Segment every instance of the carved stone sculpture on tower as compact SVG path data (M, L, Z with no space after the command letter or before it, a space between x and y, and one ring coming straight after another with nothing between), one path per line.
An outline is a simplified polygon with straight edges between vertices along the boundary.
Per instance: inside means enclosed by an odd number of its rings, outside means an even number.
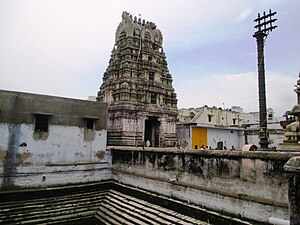
M288 119L290 120L286 122L290 123L286 126L285 136L286 138L281 145L280 144L282 150L299 150L300 152L300 131L299 127L300 113L300 72L299 74L299 78L296 85L294 86L296 87L294 91L296 92L297 96L297 104L293 107L291 111L287 111L286 114ZM293 122L289 122L289 121L291 121Z
M108 103L108 145L125 145L130 146L145 145L146 140L151 141L151 146L162 147L173 146L176 140L176 120L178 112L177 107L177 97L172 84L172 76L169 72L165 54L162 47L163 39L161 32L154 23L139 19L126 12L123 12L121 21L117 28L115 38L115 44L112 51L108 66L103 76L103 82L98 93L97 100Z

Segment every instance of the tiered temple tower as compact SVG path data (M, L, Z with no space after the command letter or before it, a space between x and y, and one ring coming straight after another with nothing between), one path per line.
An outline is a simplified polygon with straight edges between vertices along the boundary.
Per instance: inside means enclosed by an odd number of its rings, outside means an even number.
M108 103L108 145L142 146L149 139L151 146L162 147L174 146L176 139L176 119L178 114L177 103L177 97L172 84L172 76L169 72L165 54L162 46L163 38L161 32L154 23L139 19L124 11L122 17L122 21L118 26L115 37L115 43L107 69L103 76L103 82L98 93L97 101Z

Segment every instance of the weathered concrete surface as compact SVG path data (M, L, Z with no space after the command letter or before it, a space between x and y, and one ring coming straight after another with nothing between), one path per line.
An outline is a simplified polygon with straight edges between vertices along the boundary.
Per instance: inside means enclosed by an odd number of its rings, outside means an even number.
M87 183L80 185L65 185L60 187L44 188L25 190L14 190L0 191L0 224L10 225L21 224L33 225L40 224L52 224L77 225L81 224L90 225L95 225L100 224L94 216L104 198L111 186L111 181L106 181L102 182Z
M110 179L111 177L111 160L110 153L106 151L107 130L106 129L107 105L103 103L41 95L20 92L4 91L0 90L0 189L25 188L43 187L74 183L80 183ZM36 114L49 115L48 126L47 131L38 131L35 129L36 119ZM93 120L93 129L87 129L87 119Z
M59 97L11 91L0 90L0 123L19 124L34 124L34 114L41 113L52 115L49 121L50 125L72 126L85 127L84 118L95 118L95 130L99 130L106 129L107 105L106 103L95 102L83 100Z
M287 172L289 175L289 198L290 220L290 224L293 225L300 225L300 157L298 156L299 157L294 157L289 160L285 165L284 167Z
M200 206L220 212L232 214L241 218L267 223L269 217L273 217L285 219L289 219L288 204L288 177L285 175L283 167L290 157L297 155L296 153L245 152L239 151L204 151L164 149L157 149L151 148L143 150L142 148L111 147L113 162L113 179L128 184L164 195L193 203Z

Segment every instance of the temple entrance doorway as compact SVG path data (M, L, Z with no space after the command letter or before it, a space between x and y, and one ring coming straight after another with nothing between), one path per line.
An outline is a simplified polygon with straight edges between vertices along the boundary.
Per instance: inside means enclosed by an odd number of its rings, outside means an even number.
M147 121L146 119L145 122L145 138L144 136L145 143L148 139L150 142L150 146L155 147L159 147L159 141L160 133L159 135L160 127L160 122L158 121L158 117L148 117Z

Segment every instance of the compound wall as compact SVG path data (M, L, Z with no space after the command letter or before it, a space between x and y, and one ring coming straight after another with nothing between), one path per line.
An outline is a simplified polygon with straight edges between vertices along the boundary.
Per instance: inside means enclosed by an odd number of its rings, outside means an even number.
M200 150L189 150L165 149L161 150L152 148L142 149L137 148L111 147L113 162L113 179L123 183L160 194L189 202L208 209L238 217L242 219L251 220L264 223L268 222L269 217L274 217L289 220L288 201L288 178L283 169L285 163L293 156L297 153L256 152Z

